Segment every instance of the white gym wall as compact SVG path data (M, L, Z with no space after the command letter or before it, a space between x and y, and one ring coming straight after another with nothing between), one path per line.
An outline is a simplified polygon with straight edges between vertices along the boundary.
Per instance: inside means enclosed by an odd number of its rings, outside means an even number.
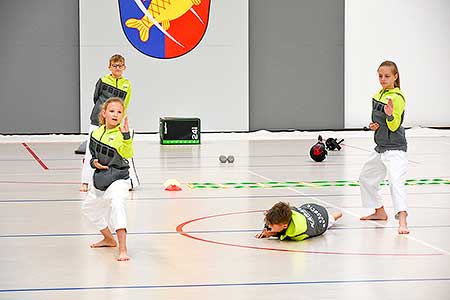
M370 117L370 98L379 87L376 70L381 61L388 59L396 61L400 67L402 85L407 101L405 126L450 126L450 55L450 1L446 0L345 0L345 6L345 44L339 40L343 35L328 28L340 28L344 20L344 15L336 1L282 0L277 4L269 0L212 0L209 26L204 38L192 52L180 58L163 61L144 56L130 45L122 32L118 16L118 1L88 0L30 1L1 2L0 35L1 66L0 85L0 133L74 133L87 132L94 85L98 78L107 73L108 59L112 53L121 52L127 59L128 68L125 74L133 83L134 91L130 110L131 124L139 132L157 132L158 116L196 116L202 119L203 131L227 131L252 129L287 128L317 129L324 128L360 128L368 124ZM335 113L335 124L330 124L330 111ZM316 113L317 106L327 107L326 115L319 109ZM336 47L334 57L331 51L334 38ZM345 71L342 51L345 47ZM254 117L261 111L262 118ZM344 100L344 76L345 80L345 105ZM299 119L306 124L297 124Z
M211 0L208 28L201 42L190 52L183 56L173 59L155 59L141 53L129 43L122 29L120 21L118 1L100 0L93 1L80 0L80 74L81 132L88 132L90 112L93 106L93 94L95 83L100 77L109 72L107 68L109 58L112 54L119 53L125 56L127 67L124 76L132 82L133 90L129 112L131 126L138 132L158 132L159 117L165 116L178 117L197 117L201 119L202 131L248 131L248 1L236 0L219 1Z
M446 127L450 125L450 1L446 0L364 0L347 0L345 4L345 128L354 128L367 126L370 121L371 103L370 99L380 87L376 71L380 63L385 60L391 60L397 63L399 69L401 81L401 87L406 97L405 126L439 126Z

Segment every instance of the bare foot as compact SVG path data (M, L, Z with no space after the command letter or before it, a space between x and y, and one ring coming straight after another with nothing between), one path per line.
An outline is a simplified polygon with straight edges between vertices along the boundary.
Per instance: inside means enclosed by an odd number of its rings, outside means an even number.
M80 187L80 192L87 192L88 190L88 184L86 183L82 183Z
M342 217L342 213L340 212L333 212L332 215L336 221Z
M410 231L409 230L407 227L408 226L402 226L400 225L398 229L398 233L401 234L409 234Z
M360 220L380 220L385 221L387 220L387 216L386 214L382 215L382 214L373 213L373 214L366 216L361 217Z
M361 217L360 220L380 220L385 221L389 218L388 217L384 209L384 207L380 207L382 208L377 208L373 214L366 216Z
M89 246L92 248L109 247L116 247L117 245L116 241L113 239L104 239L100 241Z
M406 211L402 211L398 213L397 216L399 220L399 224L398 233L401 234L409 234L409 230L407 226L407 213Z
M117 229L116 232L119 244L119 256L117 259L117 261L126 261L130 260L130 258L127 254L126 239L126 229L124 228L119 228L121 229Z
M123 251L119 251L119 258L118 256L117 261L129 261L130 259L131 258L127 255L127 251L125 250Z

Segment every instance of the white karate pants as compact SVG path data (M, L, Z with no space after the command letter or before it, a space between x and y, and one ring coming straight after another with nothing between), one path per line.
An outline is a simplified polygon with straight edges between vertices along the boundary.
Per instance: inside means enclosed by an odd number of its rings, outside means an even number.
M129 190L131 186L129 178L128 180L118 180L114 182L104 191L98 190L92 185L88 192L87 196L82 204L82 212L95 226L98 231L109 227L112 232L116 231L119 229L127 229L126 201L129 197Z
M389 186L393 203L395 214L397 217L398 212L407 211L405 182L406 178L407 162L407 157L406 152L398 150L393 150L382 153L373 152L363 167L359 178L362 202L364 207L371 208L379 208L383 206L380 183L387 176L389 182Z
M90 161L92 157L89 148L90 140L90 136L93 131L98 128L98 126L90 124L89 129L89 134L87 139L85 156L83 163L81 179L81 183L86 183L90 186L92 186L93 177L94 169L90 165ZM135 168L134 161L133 159L129 159L129 167L130 165L129 172L132 186L130 187L133 189L140 185Z
M328 224L327 229L330 229L336 222L335 218L333 216L330 212L327 211L328 217Z

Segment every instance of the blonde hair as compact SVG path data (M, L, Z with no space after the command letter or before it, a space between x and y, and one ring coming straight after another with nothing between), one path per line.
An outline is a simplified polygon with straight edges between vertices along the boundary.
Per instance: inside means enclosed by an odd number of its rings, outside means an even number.
M109 60L109 63L110 67L113 63L117 62L120 62L124 64L125 66L125 59L122 55L118 54L115 54L111 56Z
M385 61L381 63L378 69L378 70L383 66L390 67L392 72L394 75L397 74L397 78L394 83L394 87L396 87L400 88L400 75L397 66L394 62L390 61Z
M100 112L98 117L100 125L105 125L105 119L103 116L102 112L105 111L110 103L114 103L116 102L121 104L122 108L124 108L124 106L123 102L120 98L114 97L110 97L112 98L107 99L103 104Z

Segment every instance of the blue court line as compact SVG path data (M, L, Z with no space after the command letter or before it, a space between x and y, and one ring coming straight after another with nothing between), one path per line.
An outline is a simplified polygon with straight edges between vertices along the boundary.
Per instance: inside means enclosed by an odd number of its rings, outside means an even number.
M185 197L178 197L172 199L179 200L191 200L214 199L231 199L254 198L307 198L311 196L324 197L333 196L335 197L343 195L331 194L321 194L307 195L309 194L301 195L296 194L294 195L266 195L258 196L254 195L236 196L207 196ZM79 198L74 198L70 199L18 199L4 200L0 200L0 203L16 203L49 202L80 202L84 200ZM166 197L141 197L139 198L129 199L126 201L143 201L150 200L148 201L167 200L171 200ZM347 194L346 196L358 196L361 194L357 194L351 195ZM431 194L437 194L436 192Z
M46 237L66 237L89 236L97 236L101 233L50 233L48 234L6 234L0 235L0 238L23 238ZM183 233L192 234L217 233L245 233L260 232L262 229L238 229L234 230L205 230L187 231L183 231ZM328 229L332 231L337 230L368 230L379 229L392 228L396 228L399 226L380 226L352 227L343 227L337 226L330 229ZM181 234L176 231L152 231L150 232L128 232L127 235L156 235L177 234ZM450 225L417 225L415 226L407 226L410 228L450 228Z
M301 194L287 195L256 195L234 196L207 196L185 197L173 198L179 200L222 199L262 198L308 198L312 196L315 197L347 197L360 196L360 193L355 193L351 194L307 194L299 195ZM85 199L75 198L70 199L20 199L0 200L0 203L14 203L45 202L73 202L82 201ZM141 197L139 198L130 199L127 201L143 201L150 200L148 201L159 200L170 200L166 197ZM450 194L450 192L427 192L423 193L419 192L413 193L408 193L408 195L444 195ZM426 207L419 207L422 208L428 208Z
M84 200L82 199L14 199L10 200L0 200L0 203L31 203L36 202L34 203L45 202L79 202Z
M33 292L56 291L66 291L89 290L100 290L123 289L156 289L179 288L194 288L217 287L238 287L245 286L249 287L254 286L273 286L300 285L333 284L344 284L367 283L384 283L397 282L401 283L416 282L427 282L446 281L450 281L450 278L407 278L403 279L371 279L349 280L336 280L314 281L301 281L279 282L264 282L222 283L188 284L155 285L119 286L104 286L82 287L66 287L44 288L34 288L12 289L1 289L0 293L23 292Z

